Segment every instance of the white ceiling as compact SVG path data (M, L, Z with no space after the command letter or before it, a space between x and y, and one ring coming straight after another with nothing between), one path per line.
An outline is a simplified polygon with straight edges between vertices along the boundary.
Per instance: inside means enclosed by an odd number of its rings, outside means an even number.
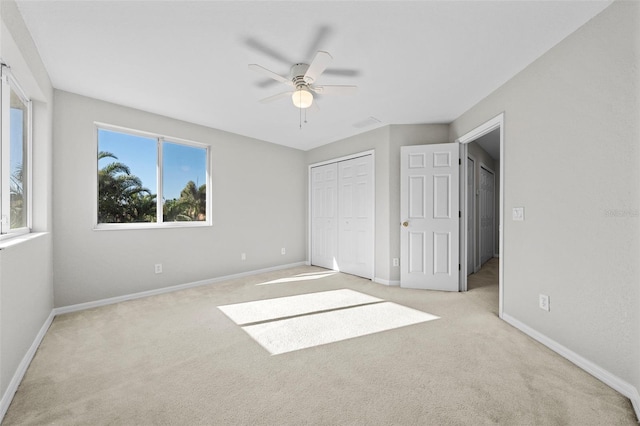
M387 124L449 123L606 7L611 1L349 1L189 1L16 1L48 71L54 87L92 97L279 144L306 150ZM307 122L299 129L299 112L287 98L265 105L257 100L287 90L287 86L269 81L246 66L255 62L286 77L293 62L309 62L317 50L327 50L334 58L327 72L318 79L318 84L358 85L358 94L347 97L322 97L318 102L320 111L308 111Z

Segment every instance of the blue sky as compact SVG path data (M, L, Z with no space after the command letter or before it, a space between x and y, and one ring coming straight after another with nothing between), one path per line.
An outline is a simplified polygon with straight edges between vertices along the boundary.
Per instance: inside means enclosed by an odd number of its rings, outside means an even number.
M119 159L105 158L99 162L98 167L102 169L106 164L116 161L126 164L130 169L132 174L140 178L144 187L148 188L153 194L157 193L156 175L157 147L155 138L151 138L99 129L99 144L98 151L107 151L115 155ZM198 187L206 182L206 153L204 149L173 143L165 141L163 147L163 177L164 199L179 198L180 192L190 180L195 182Z
M23 118L24 114L22 110L17 108L10 108L10 154L9 156L10 160L10 170L12 175L23 162Z

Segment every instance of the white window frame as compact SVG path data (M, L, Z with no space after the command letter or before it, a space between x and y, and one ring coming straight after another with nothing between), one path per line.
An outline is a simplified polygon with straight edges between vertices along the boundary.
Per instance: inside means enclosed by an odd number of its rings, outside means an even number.
M183 228L212 226L212 171L211 146L200 142L133 129L100 122L94 122L95 134L95 153L94 157L96 166L94 173L95 190L93 200L94 230L121 230L144 229ZM157 205L156 212L156 222L114 223L98 223L98 174L97 157L99 150L99 133L100 129L115 132L156 139L157 148L156 179L156 201ZM162 188L163 164L163 142L178 144L197 148L205 149L206 154L206 221L185 221L163 222Z
M0 202L0 240L6 239L31 232L32 227L33 201L32 138L33 110L31 101L15 78L6 64L1 64L0 102L1 106L0 121L2 131L0 137L0 185L2 185L2 196ZM27 209L26 219L26 227L11 229L10 220L10 186L11 176L10 155L11 133L10 129L11 89L20 98L27 108L27 148L23 160L23 168L26 164L26 197L22 200Z

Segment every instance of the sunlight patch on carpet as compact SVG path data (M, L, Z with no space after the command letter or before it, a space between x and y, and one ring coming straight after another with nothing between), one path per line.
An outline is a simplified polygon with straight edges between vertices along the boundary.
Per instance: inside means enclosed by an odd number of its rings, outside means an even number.
M240 325L284 318L322 311L336 309L382 301L381 299L348 289L336 290L292 296L220 306L220 310L237 324Z
M351 290L339 290L315 293L223 306L219 307L227 316L239 325L246 324L241 328L271 354L275 355L331 343L434 320L439 317Z
M323 278L329 277L336 274L336 271L330 271L326 272L321 272L307 273L301 274L291 277L283 278L256 284L258 286L264 285L277 284L302 281L315 280Z

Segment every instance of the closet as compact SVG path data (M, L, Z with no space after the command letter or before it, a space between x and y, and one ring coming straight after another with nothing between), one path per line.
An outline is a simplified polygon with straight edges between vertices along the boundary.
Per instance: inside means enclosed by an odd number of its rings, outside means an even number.
M368 154L310 167L311 255L311 264L371 279L373 278L374 248L374 200L373 155Z

